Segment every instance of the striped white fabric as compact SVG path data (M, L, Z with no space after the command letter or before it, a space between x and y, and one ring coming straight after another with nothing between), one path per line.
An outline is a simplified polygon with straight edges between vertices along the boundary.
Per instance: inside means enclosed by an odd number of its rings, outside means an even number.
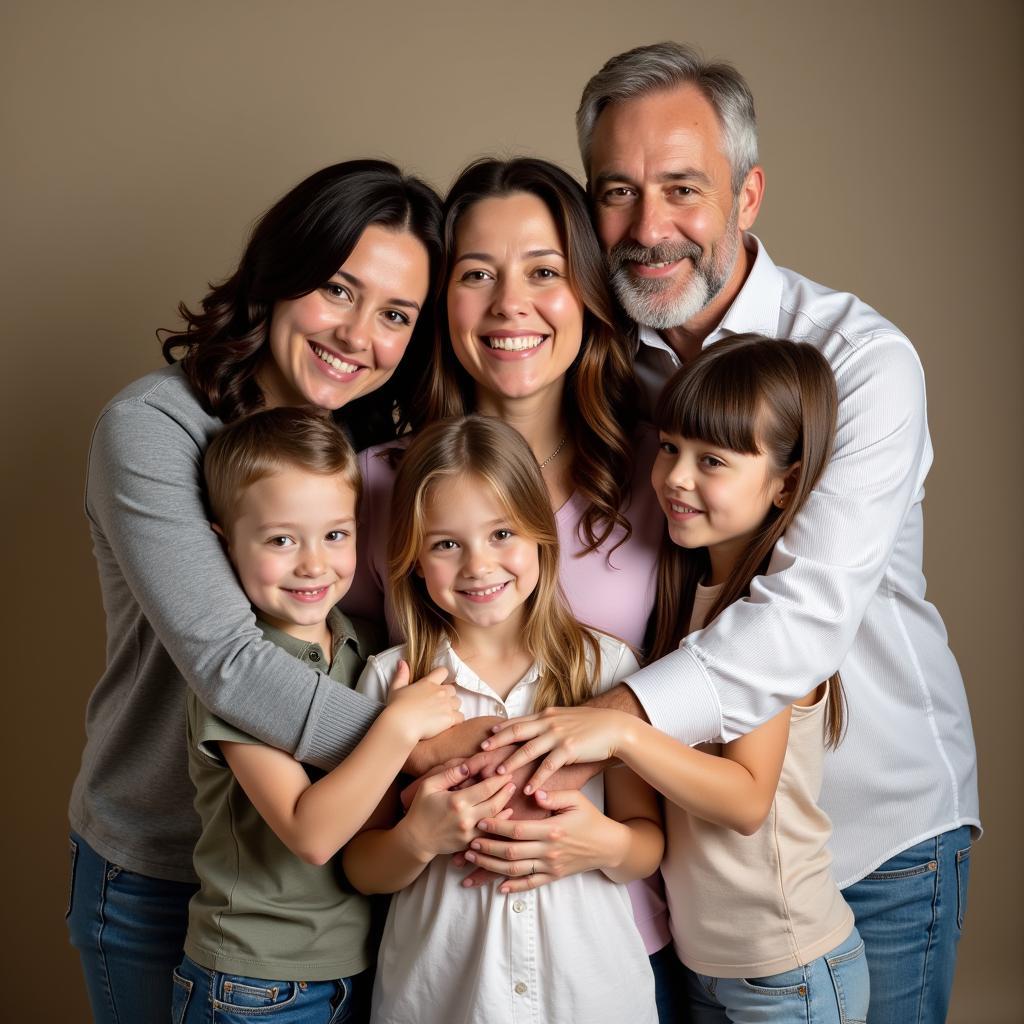
M926 601L922 568L924 480L932 460L922 366L906 336L852 294L834 292L772 262L759 240L748 234L746 243L757 255L745 284L705 346L736 333L753 332L812 344L826 356L836 374L840 403L835 452L822 480L777 547L767 576L756 579L750 597L729 607L711 626L687 637L680 649L626 679L654 725L687 743L735 739L840 669L848 699L850 727L839 750L828 754L820 803L835 824L832 842L835 875L841 887L854 883L894 854L932 836L968 823L980 831L974 742L964 686L938 611ZM636 372L651 401L680 362L657 333L641 327Z

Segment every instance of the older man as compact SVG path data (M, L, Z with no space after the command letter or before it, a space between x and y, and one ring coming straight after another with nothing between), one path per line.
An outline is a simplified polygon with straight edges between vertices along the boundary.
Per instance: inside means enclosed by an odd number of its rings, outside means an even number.
M721 338L749 331L813 344L831 361L839 386L840 408L835 455L814 497L776 550L762 600L739 602L675 653L627 680L630 693L653 724L688 743L740 736L840 668L849 702L849 734L830 759L821 802L834 821L834 868L867 946L872 982L873 1021L939 1021L945 1018L963 915L970 839L968 826L979 827L974 745L963 684L938 613L926 600L922 566L922 486L931 461L922 370L914 350L900 331L852 295L834 292L773 264L760 241L746 233L754 224L764 193L752 96L743 78L729 65L707 63L686 46L660 43L615 56L587 83L577 115L578 138L616 294L639 328L636 373L653 396L675 369Z
M577 115L578 136L597 223L618 298L639 327L635 369L652 400L673 371L722 338L749 332L814 344L834 368L841 400L835 452L819 487L778 546L757 600L741 600L675 651L593 702L633 712L686 743L734 740L840 669L849 705L848 735L829 759L821 802L833 821L834 871L865 941L871 975L871 1020L878 1022L938 1022L945 1018L965 904L971 828L979 829L974 745L963 684L938 613L926 600L922 563L922 486L931 461L922 367L906 336L855 296L832 291L773 263L761 242L750 234L764 194L752 96L742 76L730 65L707 63L689 47L664 42L613 57L586 85ZM520 759L551 750L541 774L573 758L550 734L526 745ZM671 902L675 867L670 853L663 870Z

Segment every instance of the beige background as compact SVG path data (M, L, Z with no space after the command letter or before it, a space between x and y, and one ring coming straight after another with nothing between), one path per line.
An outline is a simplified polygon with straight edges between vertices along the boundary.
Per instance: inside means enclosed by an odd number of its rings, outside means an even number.
M5 607L8 644L4 873L11 921L3 928L4 1019L87 1020L78 966L60 921L66 896L65 802L81 748L83 707L103 661L102 616L80 500L89 427L104 401L124 384L161 362L153 329L174 324L177 300L197 301L208 281L232 269L251 219L298 179L324 164L364 154L388 156L444 187L468 158L487 153L538 153L579 171L571 117L584 81L610 54L664 37L689 40L743 68L757 97L769 192L757 229L777 262L863 297L904 328L920 351L928 375L931 428L937 456L928 484L926 563L931 597L942 611L968 686L980 754L986 837L974 854L971 899L955 994L955 1020L972 1024L1021 1019L1021 801L1020 542L1021 334L1011 301L1021 288L1021 6L1019 2L637 2L539 0L414 3L266 2L147 3L5 0L0 17L0 108L3 232L2 264Z

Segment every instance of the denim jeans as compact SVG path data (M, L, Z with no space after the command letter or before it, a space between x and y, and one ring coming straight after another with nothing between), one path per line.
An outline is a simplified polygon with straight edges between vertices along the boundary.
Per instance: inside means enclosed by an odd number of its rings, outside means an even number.
M260 979L223 973L205 968L185 957L173 973L172 1024L242 1024L259 1020L282 1024L351 1024L364 1019L368 1007L369 971L352 978L316 982Z
M673 945L670 941L664 948L649 957L655 981L655 995L659 1024L684 1024L688 1019L686 1012L686 990L683 965L678 961Z
M965 826L929 839L895 856L866 877L842 891L855 915L857 926L864 939L871 978L871 1024L938 1024L946 1019L959 939L966 911L971 829Z
M67 920L71 941L80 953L94 1024L166 1024L171 997L171 972L182 958L189 900L197 887L193 884L161 880L130 872L98 855L78 834L70 834L71 881Z
M830 952L804 966L767 977L749 978L714 978L687 971L692 1021L696 1024L853 1024L866 1021L869 998L869 978L863 943L855 928L849 937Z

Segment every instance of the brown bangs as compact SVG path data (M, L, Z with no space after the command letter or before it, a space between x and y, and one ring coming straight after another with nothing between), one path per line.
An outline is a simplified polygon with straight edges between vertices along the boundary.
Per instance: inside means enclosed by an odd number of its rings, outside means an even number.
M720 357L713 357L710 349L700 360L679 370L662 390L655 412L655 424L660 430L745 454L760 454L758 438L764 413L764 390L757 381L757 368L744 351L740 359L729 357L736 352L723 352Z

